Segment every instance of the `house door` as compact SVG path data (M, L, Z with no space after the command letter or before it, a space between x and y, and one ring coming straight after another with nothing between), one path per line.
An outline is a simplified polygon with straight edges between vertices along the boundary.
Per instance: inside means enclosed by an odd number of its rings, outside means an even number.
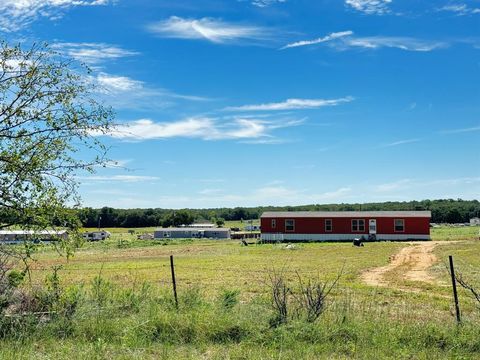
M376 219L370 219L369 222L369 234L376 234L377 232L377 226Z

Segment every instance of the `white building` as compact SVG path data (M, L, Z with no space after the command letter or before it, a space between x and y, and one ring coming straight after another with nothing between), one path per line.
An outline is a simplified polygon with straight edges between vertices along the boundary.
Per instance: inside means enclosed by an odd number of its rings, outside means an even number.
M111 233L105 230L100 230L98 231L86 232L82 235L85 240L90 241L95 241L104 240L110 237L111 235Z
M68 232L65 230L58 230L60 231L52 230L0 230L0 243L9 244L15 244L20 243L26 241L38 242L43 241L57 241L60 239L68 239Z
M478 217L474 217L476 218L471 218L470 221L470 226L480 226L480 218Z
M199 238L226 239L230 239L230 229L226 228L189 228L186 227L182 228L161 228L154 231L154 239L171 238Z

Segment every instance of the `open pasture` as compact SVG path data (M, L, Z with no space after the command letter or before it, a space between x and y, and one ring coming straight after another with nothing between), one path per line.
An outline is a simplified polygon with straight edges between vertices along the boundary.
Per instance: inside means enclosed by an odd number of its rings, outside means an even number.
M459 271L478 286L480 262L480 242L473 237L455 241L442 238L432 242L388 242L368 243L363 247L355 247L348 243L301 243L288 250L286 244L269 244L242 246L236 241L179 240L158 241L139 241L125 230L114 232L112 238L103 242L87 243L68 261L47 247L39 249L32 271L33 284L48 284L46 294L60 292L60 304L75 298L75 314L55 319L49 323L11 335L0 341L0 358L30 359L34 358L163 359L278 359L356 358L365 359L427 359L453 358L474 359L480 357L480 310L468 292L459 288L463 324L458 327L455 322L449 275L444 265L449 254L453 255ZM331 281L341 272L340 281L328 298L326 310L314 323L307 322L297 306L300 276L305 283L309 280ZM289 301L289 322L282 325L271 325L276 313L272 308L270 278L274 272L281 273L292 294ZM174 255L179 305L178 311L173 302L169 255ZM52 268L62 265L58 273L60 284L52 287ZM424 268L421 261L424 255L431 260ZM376 286L365 279L371 274Z
M112 229L112 237L106 241L86 243L70 259L62 258L47 248L40 252L32 269L32 281L40 284L54 266L61 265L61 280L66 284L87 284L95 277L100 275L117 285L125 287L146 282L169 289L171 285L169 255L174 255L175 269L179 290L194 287L200 289L205 295L213 297L224 289L235 289L240 291L242 298L246 300L268 291L269 278L273 272L283 272L288 280L295 280L299 275L307 279L333 280L341 271L340 288L352 291L360 297L386 293L388 297L395 293L394 298L400 301L415 301L424 297L432 298L444 307L446 298L450 296L449 277L445 264L449 254L454 255L455 262L466 276L479 277L475 269L480 268L480 243L475 236L479 228L455 228L446 227L433 229L432 238L434 244L429 252L435 259L423 270L429 281L415 281L401 276L408 272L415 274L418 270L415 265L407 261L394 268L386 270L384 276L386 283L379 287L370 285L362 278L366 271L388 265L403 248L415 246L415 243L395 242L366 243L364 247L355 247L348 243L299 243L290 248L284 244L252 244L243 247L239 241L205 240L139 240L126 229ZM135 229L136 234L153 230L149 229Z

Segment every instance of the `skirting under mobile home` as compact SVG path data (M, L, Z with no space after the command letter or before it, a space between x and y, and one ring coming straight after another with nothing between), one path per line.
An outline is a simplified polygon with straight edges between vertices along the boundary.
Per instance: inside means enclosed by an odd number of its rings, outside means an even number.
M379 240L430 240L430 221L431 215L430 211L366 211L322 212L264 212L261 217L261 241L351 241L356 238Z

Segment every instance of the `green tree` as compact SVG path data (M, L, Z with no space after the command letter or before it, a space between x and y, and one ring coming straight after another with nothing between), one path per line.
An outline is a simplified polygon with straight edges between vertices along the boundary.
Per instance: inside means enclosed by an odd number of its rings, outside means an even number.
M167 216L162 222L162 226L166 227L173 226L188 225L193 223L194 219L193 215L188 211L186 210L180 210L178 211L174 211Z
M0 229L14 224L31 229L41 229L50 228L55 225L74 229L78 226L77 213L69 210L79 205L77 174L82 171L93 172L96 166L104 164L106 160L106 148L100 141L98 135L107 133L112 126L113 112L95 101L92 96L94 86L88 75L88 69L50 50L46 44L34 45L26 49L19 46L12 46L0 41L0 214L9 214L0 218Z

